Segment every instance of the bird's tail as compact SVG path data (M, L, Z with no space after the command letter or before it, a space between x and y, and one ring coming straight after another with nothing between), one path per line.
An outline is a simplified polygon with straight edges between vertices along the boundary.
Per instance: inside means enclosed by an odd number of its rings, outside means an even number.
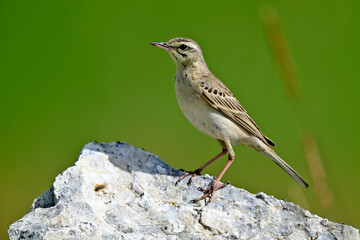
M266 151L264 151L260 152L271 159L286 172L296 181L301 185L307 188L309 186L299 174L289 165L276 154L271 148L267 147Z

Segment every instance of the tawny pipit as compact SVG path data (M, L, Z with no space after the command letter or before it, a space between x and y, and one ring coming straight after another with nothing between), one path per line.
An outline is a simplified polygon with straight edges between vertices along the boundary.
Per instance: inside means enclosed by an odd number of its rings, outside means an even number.
M175 38L165 42L155 42L149 43L169 52L177 67L175 82L175 87L177 99L180 107L188 120L200 131L206 135L218 140L223 149L221 153L199 168L194 171L187 172L180 177L176 184L189 175L191 175L188 184L190 184L195 175L199 175L202 170L222 156L228 153L228 161L219 175L212 185L209 190L201 189L205 195L193 201L197 201L208 198L211 201L216 190L227 185L225 184L219 185L218 183L230 165L234 161L235 155L232 146L241 144L251 147L265 155L271 159L291 176L295 180L304 187L309 187L299 174L277 155L269 146L276 146L269 138L264 135L229 89L218 79L211 73L206 64L200 46L194 41L187 38Z

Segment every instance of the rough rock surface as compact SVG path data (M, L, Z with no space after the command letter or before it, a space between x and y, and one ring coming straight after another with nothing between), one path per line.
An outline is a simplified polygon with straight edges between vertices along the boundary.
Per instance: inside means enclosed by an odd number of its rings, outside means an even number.
M37 198L33 203L30 212L21 219L11 225L8 231L10 239L171 239L316 239L360 239L358 230L350 226L331 222L314 215L298 206L262 193L255 194L230 186L218 191L210 205L205 206L203 202L194 204L190 201L202 195L196 187L207 187L213 179L209 176L197 176L189 188L186 184L186 180L177 186L173 185L182 172L169 166L157 156L123 142L111 143L102 143L92 142L84 147L75 165L58 175L52 187Z

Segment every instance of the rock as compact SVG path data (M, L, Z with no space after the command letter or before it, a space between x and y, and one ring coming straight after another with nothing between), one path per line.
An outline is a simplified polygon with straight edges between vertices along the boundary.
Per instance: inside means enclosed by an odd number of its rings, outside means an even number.
M218 191L210 204L205 206L204 202L192 204L192 200L202 195L196 187L207 188L214 178L207 175L196 177L189 188L186 184L186 180L175 187L174 183L183 172L169 166L157 156L123 142L111 143L102 143L92 142L85 146L75 164L57 176L52 187L37 198L33 203L29 213L11 225L8 231L10 239L148 239L300 239L360 239L358 230L350 226L331 222L312 214L296 205L261 193L255 195L230 185Z

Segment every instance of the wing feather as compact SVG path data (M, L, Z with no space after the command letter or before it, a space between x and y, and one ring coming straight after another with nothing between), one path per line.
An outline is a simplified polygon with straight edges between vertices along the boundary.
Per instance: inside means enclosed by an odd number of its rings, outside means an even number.
M268 138L262 133L256 124L247 113L240 103L226 86L216 79L215 84L211 85L207 81L207 83L201 82L200 89L202 94L210 105L215 108L218 109L225 115L232 120L249 133L257 137L265 143L265 144L274 146L275 144Z

